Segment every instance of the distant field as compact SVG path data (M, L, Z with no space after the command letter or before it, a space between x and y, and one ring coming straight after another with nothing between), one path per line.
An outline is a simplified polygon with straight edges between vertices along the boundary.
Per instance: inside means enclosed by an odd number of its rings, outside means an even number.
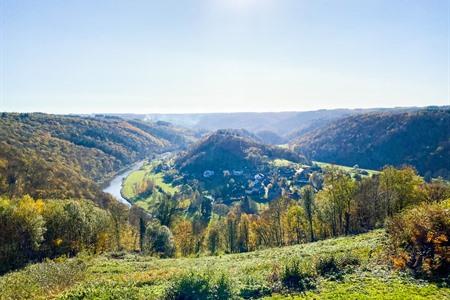
M341 169L353 175L354 173L355 175L355 169L352 167L347 166L339 165L328 163L316 161L313 162L323 168L326 167L331 167L333 166ZM374 170L359 168L358 169L358 170L365 171L367 171L369 175L377 174L381 172Z
M128 254L114 258L110 256L103 256L80 259L86 266L77 276L73 276L73 282L67 279L68 275L64 272L54 272L46 273L48 263L38 264L0 278L0 290L4 291L0 299L20 299L20 295L31 295L31 299L42 299L53 296L57 299L113 299L122 299L158 299L162 296L170 281L179 274L189 272L226 273L231 279L237 291L248 287L257 288L267 286L271 272L289 259L298 258L304 262L311 262L322 256L333 254L337 255L352 254L360 259L361 264L338 281L319 277L316 289L301 295L288 296L284 295L273 295L265 299L450 299L450 288L440 288L435 284L417 280L405 275L394 272L378 262L380 250L385 240L384 231L378 230L365 234L339 238L307 244L270 249L246 253L194 258L164 259ZM66 260L58 264L62 270L66 263L74 264L74 260ZM34 275L33 270L40 270L40 277ZM20 288L20 293L15 292Z
M153 173L154 164L153 162L145 164L138 170L131 173L125 180L121 191L124 197L131 200L135 199L135 201L137 200L140 202L149 202L154 195L150 195L147 199L136 199L137 195L135 192L134 186L141 183L146 179L152 180L156 187L160 188L163 191L168 194L174 194L177 190L177 188L171 185L164 182L162 173Z
M321 167L324 168L333 166L343 170L351 174L356 174L355 169L355 168L347 166L339 165L328 163L316 161L312 161ZM276 167L282 167L297 166L295 165L301 166L301 164L295 163L291 161L284 159L275 159L270 162ZM379 171L367 169L359 168L357 169L361 171L368 171L366 172L370 175L377 174L380 172Z
M285 159L274 159L273 161L272 159L272 164L276 167L288 167L294 165L301 165Z

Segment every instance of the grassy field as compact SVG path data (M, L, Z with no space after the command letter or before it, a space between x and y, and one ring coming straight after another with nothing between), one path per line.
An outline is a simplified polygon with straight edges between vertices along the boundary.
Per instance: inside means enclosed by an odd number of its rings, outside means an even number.
M64 299L159 299L163 296L171 281L179 275L188 272L218 274L224 273L228 275L238 296L253 290L269 291L264 299L450 299L450 288L439 287L435 284L416 280L406 275L395 272L379 262L382 245L385 241L384 231L379 230L357 236L345 237L301 245L262 250L249 253L233 254L219 256L192 258L160 259L132 254L96 256L62 260L58 262L51 261L30 266L20 271L11 273L0 278L1 299L45 299L49 298ZM351 255L358 258L360 264L344 274L340 279L329 279L318 276L315 288L303 294L292 295L280 294L270 294L270 279L274 271L282 267L285 262L295 258L307 264L327 255Z
M337 165L323 162L313 161L322 168L329 167L336 167L340 169L353 175L354 173L355 175L355 169L352 167L345 166L341 165ZM365 171L371 176L371 175L380 173L381 172L374 170L358 168L360 169L358 170Z
M177 190L177 188L171 185L164 182L162 173L155 173L153 170L155 163L151 162L143 165L140 169L129 174L129 175L124 181L122 189L122 193L124 197L131 200L140 202L141 206L144 206L150 202L155 195L151 195L145 199L136 199L137 196L135 192L134 186L141 183L146 179L150 179L155 185L155 187L159 188L165 193L170 194L174 194Z
M322 168L331 167L336 167L352 175L356 174L355 169L352 167L345 166L341 165L337 165L323 162L313 161ZM301 164L296 163L283 159L276 159L271 161L272 164L276 167L282 167L297 166L301 167ZM363 169L359 168L358 170L363 171L367 171L368 175L371 175L379 173L379 171L367 169Z
M297 166L301 166L301 164L295 163L291 161L284 159L275 159L270 162L276 167L284 167Z

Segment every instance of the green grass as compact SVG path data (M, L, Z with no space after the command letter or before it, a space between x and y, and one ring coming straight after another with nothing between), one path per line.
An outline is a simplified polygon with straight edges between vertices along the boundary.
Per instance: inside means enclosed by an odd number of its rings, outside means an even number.
M353 167L346 166L333 164L329 163L314 161L314 162L322 168L329 167L336 167L340 169L353 175L355 170ZM369 175L370 176L380 173L380 172L375 170L365 169L359 168L359 170L367 171Z
M293 165L297 165L297 164L291 161L284 159L275 159L270 162L276 167L289 167Z
M384 231L378 230L370 233L300 245L269 249L246 253L194 258L160 259L132 254L128 254L117 260L104 255L95 257L88 260L82 276L77 276L71 285L56 285L51 294L66 299L111 299L112 295L122 295L128 299L159 299L171 281L179 275L192 271L214 274L221 273L228 274L237 290L250 287L260 289L271 287L268 279L274 270L290 259L297 258L304 262L313 262L319 257L329 255L352 255L359 258L361 264L355 268L353 272L346 273L340 281L334 281L319 276L316 289L290 298L285 295L272 295L268 299L417 299L450 299L450 289L439 287L433 283L423 282L393 271L379 263L379 255L385 241ZM37 280L30 280L29 272L25 269L0 278L0 288L12 291L23 283L31 282L34 289L40 291L36 299L42 298L45 291ZM58 272L50 276L62 276ZM17 280L4 280L13 277ZM55 279L49 282L59 282Z
M138 184L146 179L152 180L156 187L159 187L164 193L173 195L177 190L177 188L171 185L164 182L162 173L154 173L155 162L144 164L139 170L130 173L124 181L122 188L122 193L125 198L136 201L137 196L133 188L137 184ZM151 196L146 199L139 199L139 202L144 202L145 204L142 203L139 205L145 208L148 203L154 198Z
M0 277L0 299L11 300L18 299L47 299L55 297L84 279L87 272L87 265L91 258L80 255L79 257L72 259L61 258L47 261L38 264L30 265L19 271L9 273Z
M377 299L381 300L386 299L450 299L450 290L447 288L440 288L436 285L399 277L384 270L378 270L378 275L373 272L359 272L346 276L343 281L338 281L324 280L320 281L317 291L309 291L302 295L295 295L294 297L282 295L275 295L264 299L334 299L350 300Z

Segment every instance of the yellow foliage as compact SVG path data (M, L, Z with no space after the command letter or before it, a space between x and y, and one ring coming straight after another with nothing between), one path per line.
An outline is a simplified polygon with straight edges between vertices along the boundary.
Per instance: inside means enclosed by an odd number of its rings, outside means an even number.
M42 199L38 199L37 201L36 199L35 205L37 212L42 215L43 212L45 208L45 203Z
M63 239L59 238L58 238L54 240L53 243L56 247L62 246L60 245L63 243Z
M127 224L121 227L120 238L120 244L123 249L129 251L133 251L138 249L138 235L135 228ZM111 241L112 240L110 236L106 236L107 241Z

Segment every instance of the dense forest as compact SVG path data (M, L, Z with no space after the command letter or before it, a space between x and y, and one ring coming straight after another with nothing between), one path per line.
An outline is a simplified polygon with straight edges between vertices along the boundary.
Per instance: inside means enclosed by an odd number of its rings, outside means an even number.
M280 159L286 159L290 161L297 162L307 163L309 162L304 156L284 148L263 144L256 136L244 130L237 130L229 129L227 130L219 130L206 136L177 158L176 164L180 170L190 175L201 177L205 170L212 170L218 172L225 170L255 170L267 162L267 160Z
M450 110L447 106L440 108L432 108L409 112L398 113L392 112L361 114L344 118L305 134L292 143L295 148L315 160L350 166L357 164L362 168L379 169L386 165L400 166L405 164L414 166L420 174L428 178L440 176L446 178L450 178Z
M0 151L0 194L5 194L13 197L28 194L34 197L70 198L70 197L94 199L99 197L99 189L98 185L112 176L118 171L138 160L149 157L153 154L184 146L194 137L187 132L167 124L133 121L127 122L120 118L99 116L95 117L61 116L35 113L25 114L1 113L0 118L0 140L2 151Z

